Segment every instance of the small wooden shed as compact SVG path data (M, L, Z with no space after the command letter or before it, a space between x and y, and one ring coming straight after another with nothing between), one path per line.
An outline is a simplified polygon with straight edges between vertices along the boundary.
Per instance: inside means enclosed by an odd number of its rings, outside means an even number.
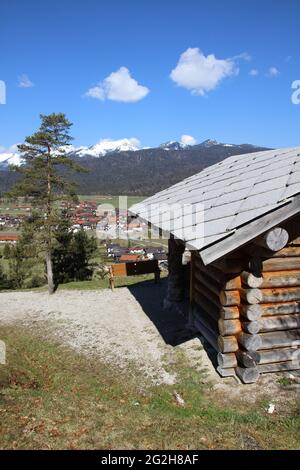
M169 239L169 254L168 301L179 303L188 295L190 303L189 325L205 338L216 353L219 373L223 377L236 375L245 383L255 382L262 373L300 370L300 147L232 156L188 178L132 207L131 212L156 228ZM185 282L187 267L182 261L183 254L188 250L192 253L189 265L189 282Z

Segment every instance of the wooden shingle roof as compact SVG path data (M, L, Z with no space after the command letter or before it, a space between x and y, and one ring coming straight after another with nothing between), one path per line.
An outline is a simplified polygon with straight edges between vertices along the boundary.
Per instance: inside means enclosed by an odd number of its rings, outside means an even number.
M205 264L209 263L251 240L273 226L300 212L300 147L265 151L230 157L178 183L131 207L130 211L156 227L184 241L188 249L199 250ZM193 217L188 216L193 213Z

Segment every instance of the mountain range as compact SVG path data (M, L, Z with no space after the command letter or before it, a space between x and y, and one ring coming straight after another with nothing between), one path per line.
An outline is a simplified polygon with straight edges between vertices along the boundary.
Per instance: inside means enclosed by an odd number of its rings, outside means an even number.
M189 145L174 141L166 142L155 148L139 148L139 143L137 139L121 139L117 141L106 140L89 147L77 147L69 146L66 150L71 157L89 170L88 173L74 175L79 186L78 191L82 194L105 194L150 195L200 171L204 168L220 161L232 155L244 154L262 150L266 150L266 148L248 144L232 144L222 143L209 139L199 144ZM8 171L10 164L21 164L21 159L17 152L10 153L0 153L0 193L7 192L18 176Z

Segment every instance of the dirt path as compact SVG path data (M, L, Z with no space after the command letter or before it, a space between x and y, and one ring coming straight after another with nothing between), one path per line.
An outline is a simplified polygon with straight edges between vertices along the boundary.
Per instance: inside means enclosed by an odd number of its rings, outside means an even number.
M179 319L180 324L169 318L169 323L163 314L159 304L161 295L161 287L154 287L157 295L153 295L153 289L147 299L147 288L137 287L130 290L126 288L120 288L112 292L106 289L97 291L59 291L51 297L45 292L13 292L0 294L0 323L17 323L30 325L34 323L47 321L50 326L51 333L65 342L79 352L97 354L106 361L121 368L127 367L131 363L136 364L144 375L155 383L175 383L176 377L165 370L165 358L171 356L174 348L166 344L165 340L173 344L180 343L176 337L181 336L185 328L185 319ZM193 340L180 346L192 356L196 348L200 346L199 340ZM158 332L157 327L161 330L164 340ZM143 307L140 302L144 303Z
M283 403L288 399L294 399L295 387L289 393L287 388L279 387L277 374L262 375L256 384L246 386L238 383L234 378L222 379L218 376L198 338L191 338L190 333L186 328L186 319L177 312L165 312L162 307L165 286L162 282L157 285L144 283L127 288L119 288L112 292L108 289L93 291L61 290L51 297L45 292L12 292L0 294L0 323L7 324L16 323L39 327L39 331L43 330L46 337L56 337L80 353L96 355L113 366L129 370L132 364L139 373L139 382L154 384L164 383L171 384L176 383L176 374L169 372L170 364L174 364L178 350L182 351L192 366L207 371L207 380L214 384L214 388L224 400L238 398L253 401L265 394L272 396L275 401Z

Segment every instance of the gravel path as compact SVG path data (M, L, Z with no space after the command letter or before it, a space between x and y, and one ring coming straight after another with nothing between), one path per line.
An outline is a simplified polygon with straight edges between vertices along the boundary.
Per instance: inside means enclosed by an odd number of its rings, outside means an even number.
M77 351L88 355L93 354L115 367L129 370L132 364L137 368L141 384L176 383L176 375L169 372L170 364L174 364L177 350L180 349L186 356L190 364L200 370L206 369L207 380L214 385L214 389L220 400L229 401L237 398L255 402L259 398L268 394L277 408L283 408L289 402L294 400L299 390L299 381L290 387L280 387L278 383L279 376L272 374L262 375L256 384L241 385L234 379L221 379L217 374L199 340L190 338L190 333L186 328L186 318L177 312L163 310L162 305L166 285L162 282L158 284L145 285L146 283L125 288L119 288L112 292L108 289L93 291L61 290L51 297L45 292L9 292L0 294L0 324L19 324L37 328L47 337L57 338Z
M163 292L161 286L141 287L130 288L120 288L112 292L108 289L96 291L59 291L51 297L45 292L12 292L0 294L0 322L8 324L13 323L32 325L33 323L46 321L50 326L51 334L61 339L78 352L97 354L111 364L123 368L132 362L138 366L145 378L150 378L153 383L172 383L176 382L176 377L165 370L165 359L174 353L174 348L165 344L180 345L191 357L195 355L195 348L199 349L199 340L186 341L185 319L179 318L175 321L163 312L161 306Z

